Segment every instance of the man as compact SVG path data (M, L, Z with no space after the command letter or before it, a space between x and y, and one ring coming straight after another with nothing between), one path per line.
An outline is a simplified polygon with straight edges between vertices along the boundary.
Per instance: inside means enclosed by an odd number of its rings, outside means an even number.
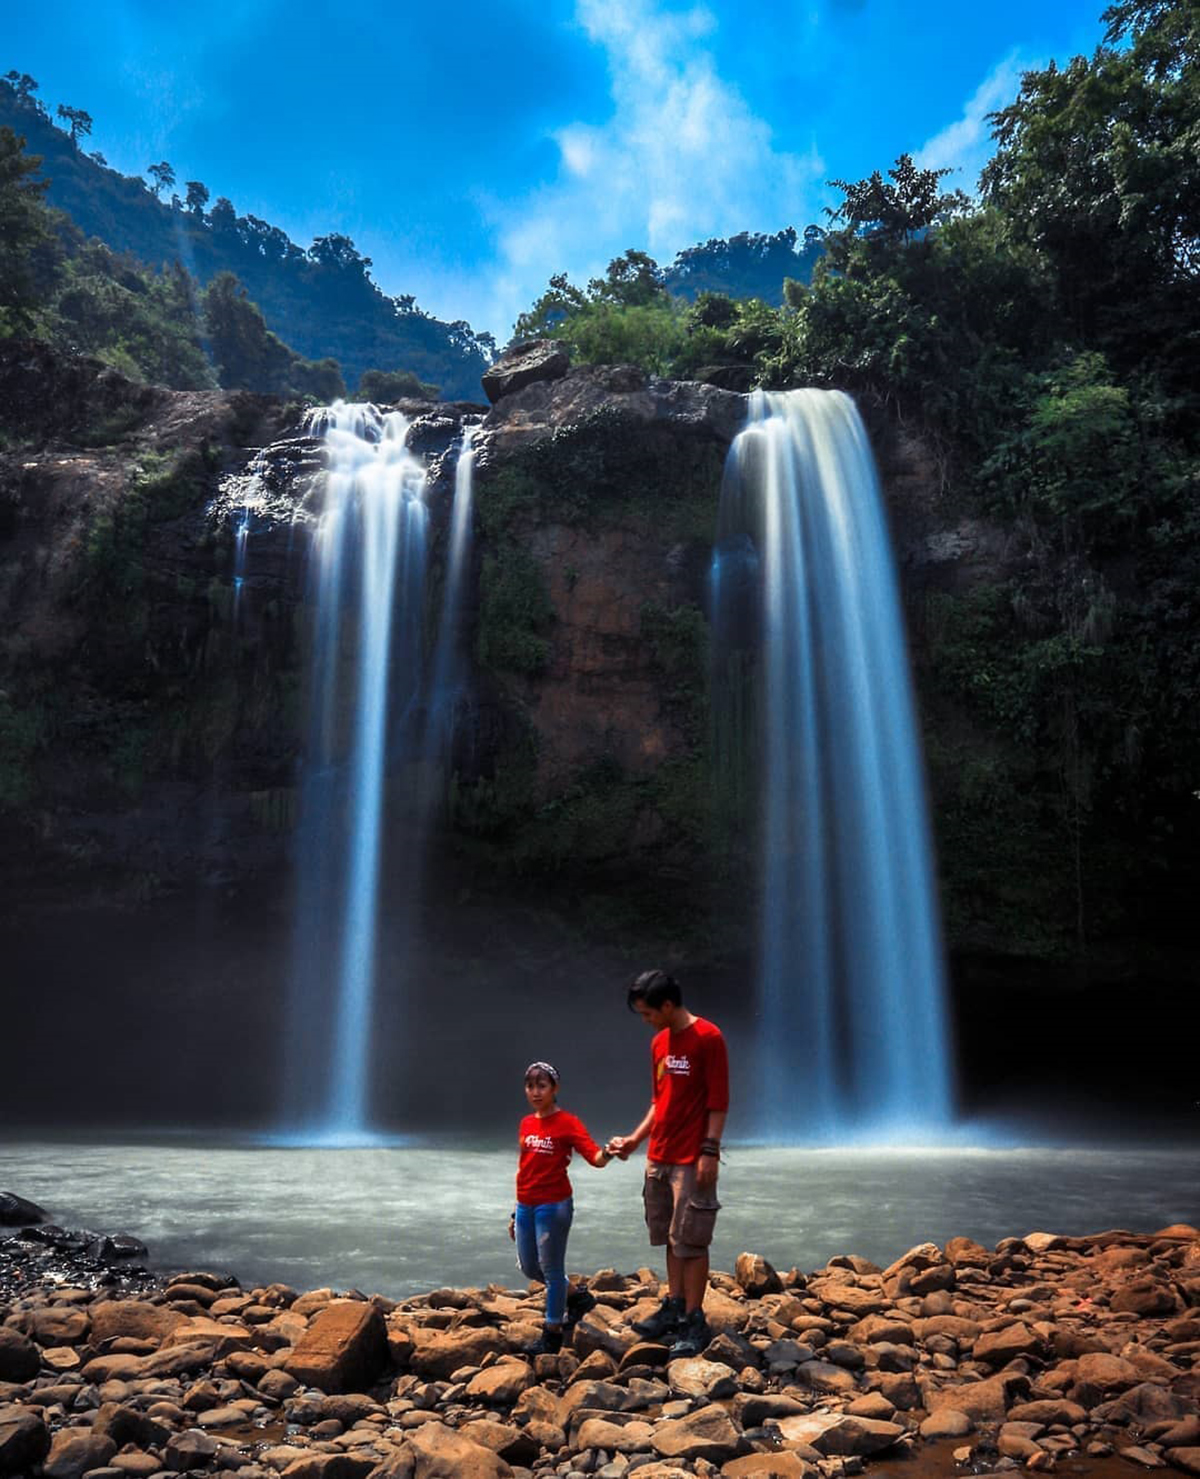
M646 1115L630 1135L613 1137L606 1148L624 1160L649 1136L644 1197L651 1246L667 1246L668 1291L658 1311L633 1327L647 1339L669 1341L672 1358L700 1354L711 1338L702 1310L709 1272L709 1250L719 1204L716 1194L721 1139L728 1107L728 1064L725 1040L716 1025L691 1013L683 1004L679 983L660 969L639 974L628 990L628 1004L656 1033L651 1045L653 1097Z

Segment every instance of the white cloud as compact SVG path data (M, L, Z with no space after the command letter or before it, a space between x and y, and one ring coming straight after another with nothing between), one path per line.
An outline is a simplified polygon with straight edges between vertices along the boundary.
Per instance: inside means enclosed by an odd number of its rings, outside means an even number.
M1042 62L1024 58L1015 52L1001 60L984 80L966 104L961 117L930 138L915 154L916 163L923 168L951 168L957 172L945 181L948 186L963 189L972 194L977 190L979 173L995 151L987 115L1004 107L1016 98L1023 72L1042 66Z
M516 315L542 291L551 273L565 270L576 282L603 273L608 261L629 247L641 248L667 263L679 249L713 236L802 225L816 213L815 187L825 168L815 150L802 156L776 150L769 126L722 75L712 45L717 23L703 7L667 14L652 0L577 0L576 18L590 39L605 50L611 78L612 116L598 127L572 121L552 133L561 158L557 178L523 198L484 204L496 236L498 261L489 302L479 307L477 320L506 338Z

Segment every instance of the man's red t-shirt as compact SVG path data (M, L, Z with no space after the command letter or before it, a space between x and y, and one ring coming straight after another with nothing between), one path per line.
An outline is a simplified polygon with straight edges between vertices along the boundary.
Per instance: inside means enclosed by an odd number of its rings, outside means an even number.
M699 1016L687 1028L673 1034L665 1028L653 1038L651 1046L653 1078L654 1119L648 1150L649 1159L660 1163L685 1164L696 1162L710 1111L727 1111L729 1102L727 1049L719 1028Z
M573 1196L566 1169L573 1150L577 1150L591 1163L600 1151L580 1119L568 1112L560 1109L542 1119L531 1113L521 1121L518 1134L520 1155L516 1191L518 1202L527 1205L539 1205L561 1201Z

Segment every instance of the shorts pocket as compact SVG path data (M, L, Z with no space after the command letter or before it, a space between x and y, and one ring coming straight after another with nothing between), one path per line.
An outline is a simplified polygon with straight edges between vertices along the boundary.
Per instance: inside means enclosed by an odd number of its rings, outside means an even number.
M721 1205L715 1198L704 1199L693 1196L688 1198L679 1225L679 1243L686 1246L707 1247L712 1242L716 1218Z

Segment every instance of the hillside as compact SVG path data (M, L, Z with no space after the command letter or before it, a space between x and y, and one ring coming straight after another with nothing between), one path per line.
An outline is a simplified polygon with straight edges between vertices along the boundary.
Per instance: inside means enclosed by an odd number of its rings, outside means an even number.
M411 297L389 298L369 277L370 260L361 256L347 237L332 235L318 239L305 251L279 229L253 216L238 216L231 202L219 196L209 210L205 187L162 201L140 177L125 177L85 151L52 122L33 92L0 78L0 122L26 138L29 153L43 157L42 176L48 181L47 202L66 213L81 231L152 266L178 261L204 286L223 271L234 273L261 309L268 327L303 357L337 359L352 390L363 371L403 369L439 386L446 398L477 399L492 342L462 321L448 324L423 313Z

